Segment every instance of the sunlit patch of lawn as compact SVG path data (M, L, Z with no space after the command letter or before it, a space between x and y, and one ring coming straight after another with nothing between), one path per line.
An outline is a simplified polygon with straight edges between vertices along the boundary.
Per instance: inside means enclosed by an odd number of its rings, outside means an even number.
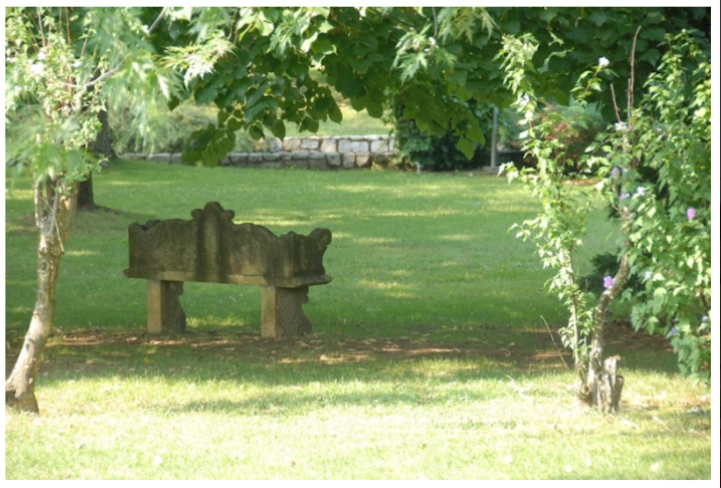
M608 352L621 354L626 384L620 413L605 416L578 405L574 398L575 374L566 369L543 320L554 330L567 320L561 306L542 287L550 272L539 265L532 246L514 238L508 227L534 214L536 204L518 187L500 178L450 174L354 171L330 172L189 167L118 161L94 177L97 212L81 213L61 264L55 333L46 352L37 387L40 416L6 412L6 478L18 479L710 479L710 391L677 376L675 356L662 339L655 342L616 325L609 327ZM215 200L236 213L235 221L265 225L278 235L292 230L306 235L316 227L329 227L334 238L323 260L332 283L312 288L306 309L314 334L291 342L260 339L260 291L257 287L187 283L181 299L188 318L188 333L155 338L145 334L146 283L126 278L128 225L153 219L190 218L191 211ZM6 196L6 331L13 359L25 333L35 297L37 235L33 226L31 196L20 181ZM614 247L615 236L600 207L590 223L591 232L580 260L589 272L588 257ZM623 319L624 305L616 308L613 319Z

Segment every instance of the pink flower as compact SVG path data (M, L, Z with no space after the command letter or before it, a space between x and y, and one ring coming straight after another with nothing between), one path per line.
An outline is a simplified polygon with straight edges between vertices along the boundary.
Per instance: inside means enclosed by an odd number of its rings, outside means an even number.
M639 196L645 196L646 194L646 188L642 186L638 186L636 192Z
M693 220L696 216L696 212L695 208L691 207L689 207L686 213L688 221L689 220Z
M630 197L630 194L628 193L623 193L619 196L619 200L624 200Z
M603 284L604 288L609 289L611 289L614 285L614 281L613 277L609 276L605 276L603 279Z

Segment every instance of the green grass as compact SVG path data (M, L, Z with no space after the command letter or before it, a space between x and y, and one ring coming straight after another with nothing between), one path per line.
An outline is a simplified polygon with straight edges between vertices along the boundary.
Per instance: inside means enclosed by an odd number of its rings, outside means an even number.
M41 416L6 412L6 478L11 479L306 479L710 479L710 392L676 376L676 360L663 341L630 336L622 327L612 326L607 352L621 354L626 383L621 412L609 417L576 405L573 397L574 375L563 367L541 317L554 329L566 320L561 306L541 288L550 271L541 269L532 246L514 238L508 227L534 214L535 205L517 184L509 186L504 179L463 174L421 174L382 171L327 172L183 167L123 161L94 176L96 202L110 210L81 214L61 264L56 331L47 350L37 388ZM307 235L315 226L331 228L334 238L323 260L333 283L312 288L305 310L314 327L313 335L294 342L259 339L260 293L257 287L187 283L181 300L189 319L189 333L159 338L145 335L145 283L122 276L127 264L127 225L152 219L190 218L190 211L214 199L235 212L235 221L262 224L278 234L293 230ZM32 222L32 194L22 180L6 195L6 334L15 352L28 325L34 300L37 235ZM593 218L584 258L613 247L615 237L601 210Z

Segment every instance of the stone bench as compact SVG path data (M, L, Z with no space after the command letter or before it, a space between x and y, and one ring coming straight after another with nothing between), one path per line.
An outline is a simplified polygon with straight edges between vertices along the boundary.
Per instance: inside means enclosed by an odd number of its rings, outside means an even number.
M308 302L308 286L328 284L332 279L326 275L322 262L323 255L331 240L331 232L327 229L316 229L307 236L290 232L279 237L264 227L249 223L233 224L234 211L223 209L218 202L210 202L202 209L192 210L192 220L171 219L167 220L152 220L143 225L133 224L128 228L129 240L129 268L124 271L125 277L147 279L148 332L153 334L185 330L186 318L179 299L186 281L262 286L262 306L261 335L266 338L292 337L311 331L311 324L303 312L302 304Z

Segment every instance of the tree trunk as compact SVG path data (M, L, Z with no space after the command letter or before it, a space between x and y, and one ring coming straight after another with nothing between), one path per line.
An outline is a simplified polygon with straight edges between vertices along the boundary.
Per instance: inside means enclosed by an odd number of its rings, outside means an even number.
M38 284L36 304L25 340L12 372L6 382L6 406L37 413L39 410L34 391L43 352L51 333L54 321L56 298L56 286L60 261L64 251L63 244L72 230L77 212L77 201L75 193L60 193L62 184L57 181L49 181L35 187L35 208L36 222L40 230L40 240L38 248Z
M95 210L97 206L94 201L92 177L92 173L89 173L87 179L78 183L77 186L77 204L79 210Z
M629 274L628 251L623 252L619 268L614 278L613 286L602 293L594 310L593 328L591 348L587 364L577 365L580 378L580 387L577 395L581 400L591 406L595 406L604 413L614 412L618 410L625 378L617 373L620 356L615 356L603 359L604 335L604 327L607 308L626 283Z
M93 153L98 156L107 158L109 160L117 159L117 155L112 147L108 114L106 110L101 110L98 114L98 118L101 123L101 130L97 135L92 147ZM85 181L78 182L78 201L77 205L80 210L93 210L97 208L94 200L92 174L91 172Z
M101 123L101 130L97 135L93 147L94 154L105 157L110 160L117 159L117 155L112 147L111 135L108 114L106 110L101 110L98 114L98 119Z

